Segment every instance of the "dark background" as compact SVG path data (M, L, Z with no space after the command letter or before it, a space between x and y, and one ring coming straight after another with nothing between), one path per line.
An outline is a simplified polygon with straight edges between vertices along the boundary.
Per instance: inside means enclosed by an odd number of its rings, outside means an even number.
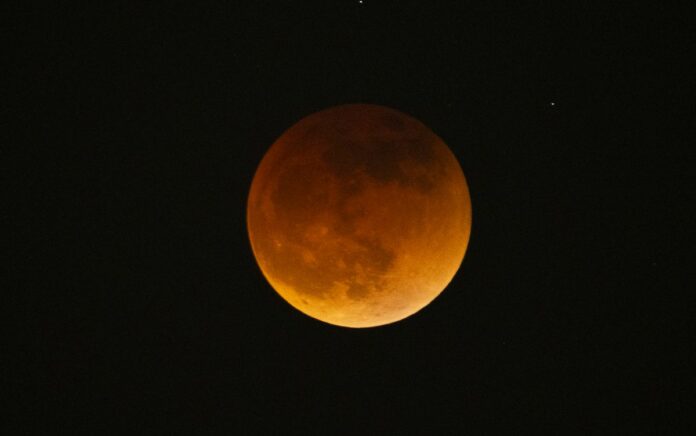
M12 365L0 375L13 406L2 413L6 434L78 434L243 434L254 433L355 434L453 433L470 434L673 434L694 412L693 338L686 333L694 311L687 297L686 251L692 248L694 192L687 183L695 159L690 138L694 105L682 86L694 79L682 69L694 54L693 23L658 4L643 9L560 2L499 7L491 4L364 0L322 3L262 1L148 5L53 5L51 11L17 3L9 25L5 114L17 115L3 141L21 146L16 158L3 151L10 253L6 325L11 340L3 355ZM329 106L359 102L386 105L415 116L441 136L459 159L470 185L473 209L472 237L463 266L448 288L428 307L406 320L380 328L355 330L335 327L308 318L285 303L265 281L251 253L245 222L246 197L256 167L273 140L300 118Z

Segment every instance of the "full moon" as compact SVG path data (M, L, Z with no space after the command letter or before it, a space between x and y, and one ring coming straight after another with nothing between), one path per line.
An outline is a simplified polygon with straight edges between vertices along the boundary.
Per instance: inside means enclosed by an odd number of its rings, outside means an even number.
M375 105L351 104L331 108L306 116L282 134L264 156L254 176L248 199L247 224L252 250L262 272L275 291L291 305L308 316L334 325L357 328L378 326L399 321L421 310L437 297L451 281L463 261L471 230L471 204L467 182L457 159L442 139L415 118L390 108Z

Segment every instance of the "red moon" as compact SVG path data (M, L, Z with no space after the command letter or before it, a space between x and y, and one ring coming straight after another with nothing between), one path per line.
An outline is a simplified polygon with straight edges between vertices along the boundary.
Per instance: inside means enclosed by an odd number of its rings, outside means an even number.
M376 105L352 104L329 108L303 118L280 136L262 159L252 182L247 209L248 232L253 252L262 272L276 292L295 308L309 316L330 324L354 328L379 326L399 321L421 310L443 291L460 267L468 244L471 226L471 203L466 179L456 158L444 142L421 122L396 110Z

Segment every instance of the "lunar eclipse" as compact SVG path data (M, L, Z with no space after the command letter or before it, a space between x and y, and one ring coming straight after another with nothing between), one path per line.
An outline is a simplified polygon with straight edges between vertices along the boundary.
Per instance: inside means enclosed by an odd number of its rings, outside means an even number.
M264 156L254 176L248 199L247 224L252 249L261 271L278 294L294 307L309 316L331 324L348 327L374 327L399 321L419 311L437 297L451 281L462 262L468 244L471 225L471 203L465 176L455 156L441 139L420 121L396 110L376 105L352 104L333 107L305 117L281 135Z

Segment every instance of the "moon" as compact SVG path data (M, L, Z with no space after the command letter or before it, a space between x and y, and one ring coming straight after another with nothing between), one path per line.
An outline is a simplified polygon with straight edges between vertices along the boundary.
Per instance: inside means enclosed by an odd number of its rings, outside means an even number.
M448 285L461 265L468 245L471 226L471 201L466 179L457 159L442 139L415 118L387 107L364 104L350 104L329 108L303 118L280 136L263 157L252 181L247 208L247 227L253 253L263 274L277 293L291 305L308 316L333 325L356 328L374 327L399 321L419 311L436 298Z

